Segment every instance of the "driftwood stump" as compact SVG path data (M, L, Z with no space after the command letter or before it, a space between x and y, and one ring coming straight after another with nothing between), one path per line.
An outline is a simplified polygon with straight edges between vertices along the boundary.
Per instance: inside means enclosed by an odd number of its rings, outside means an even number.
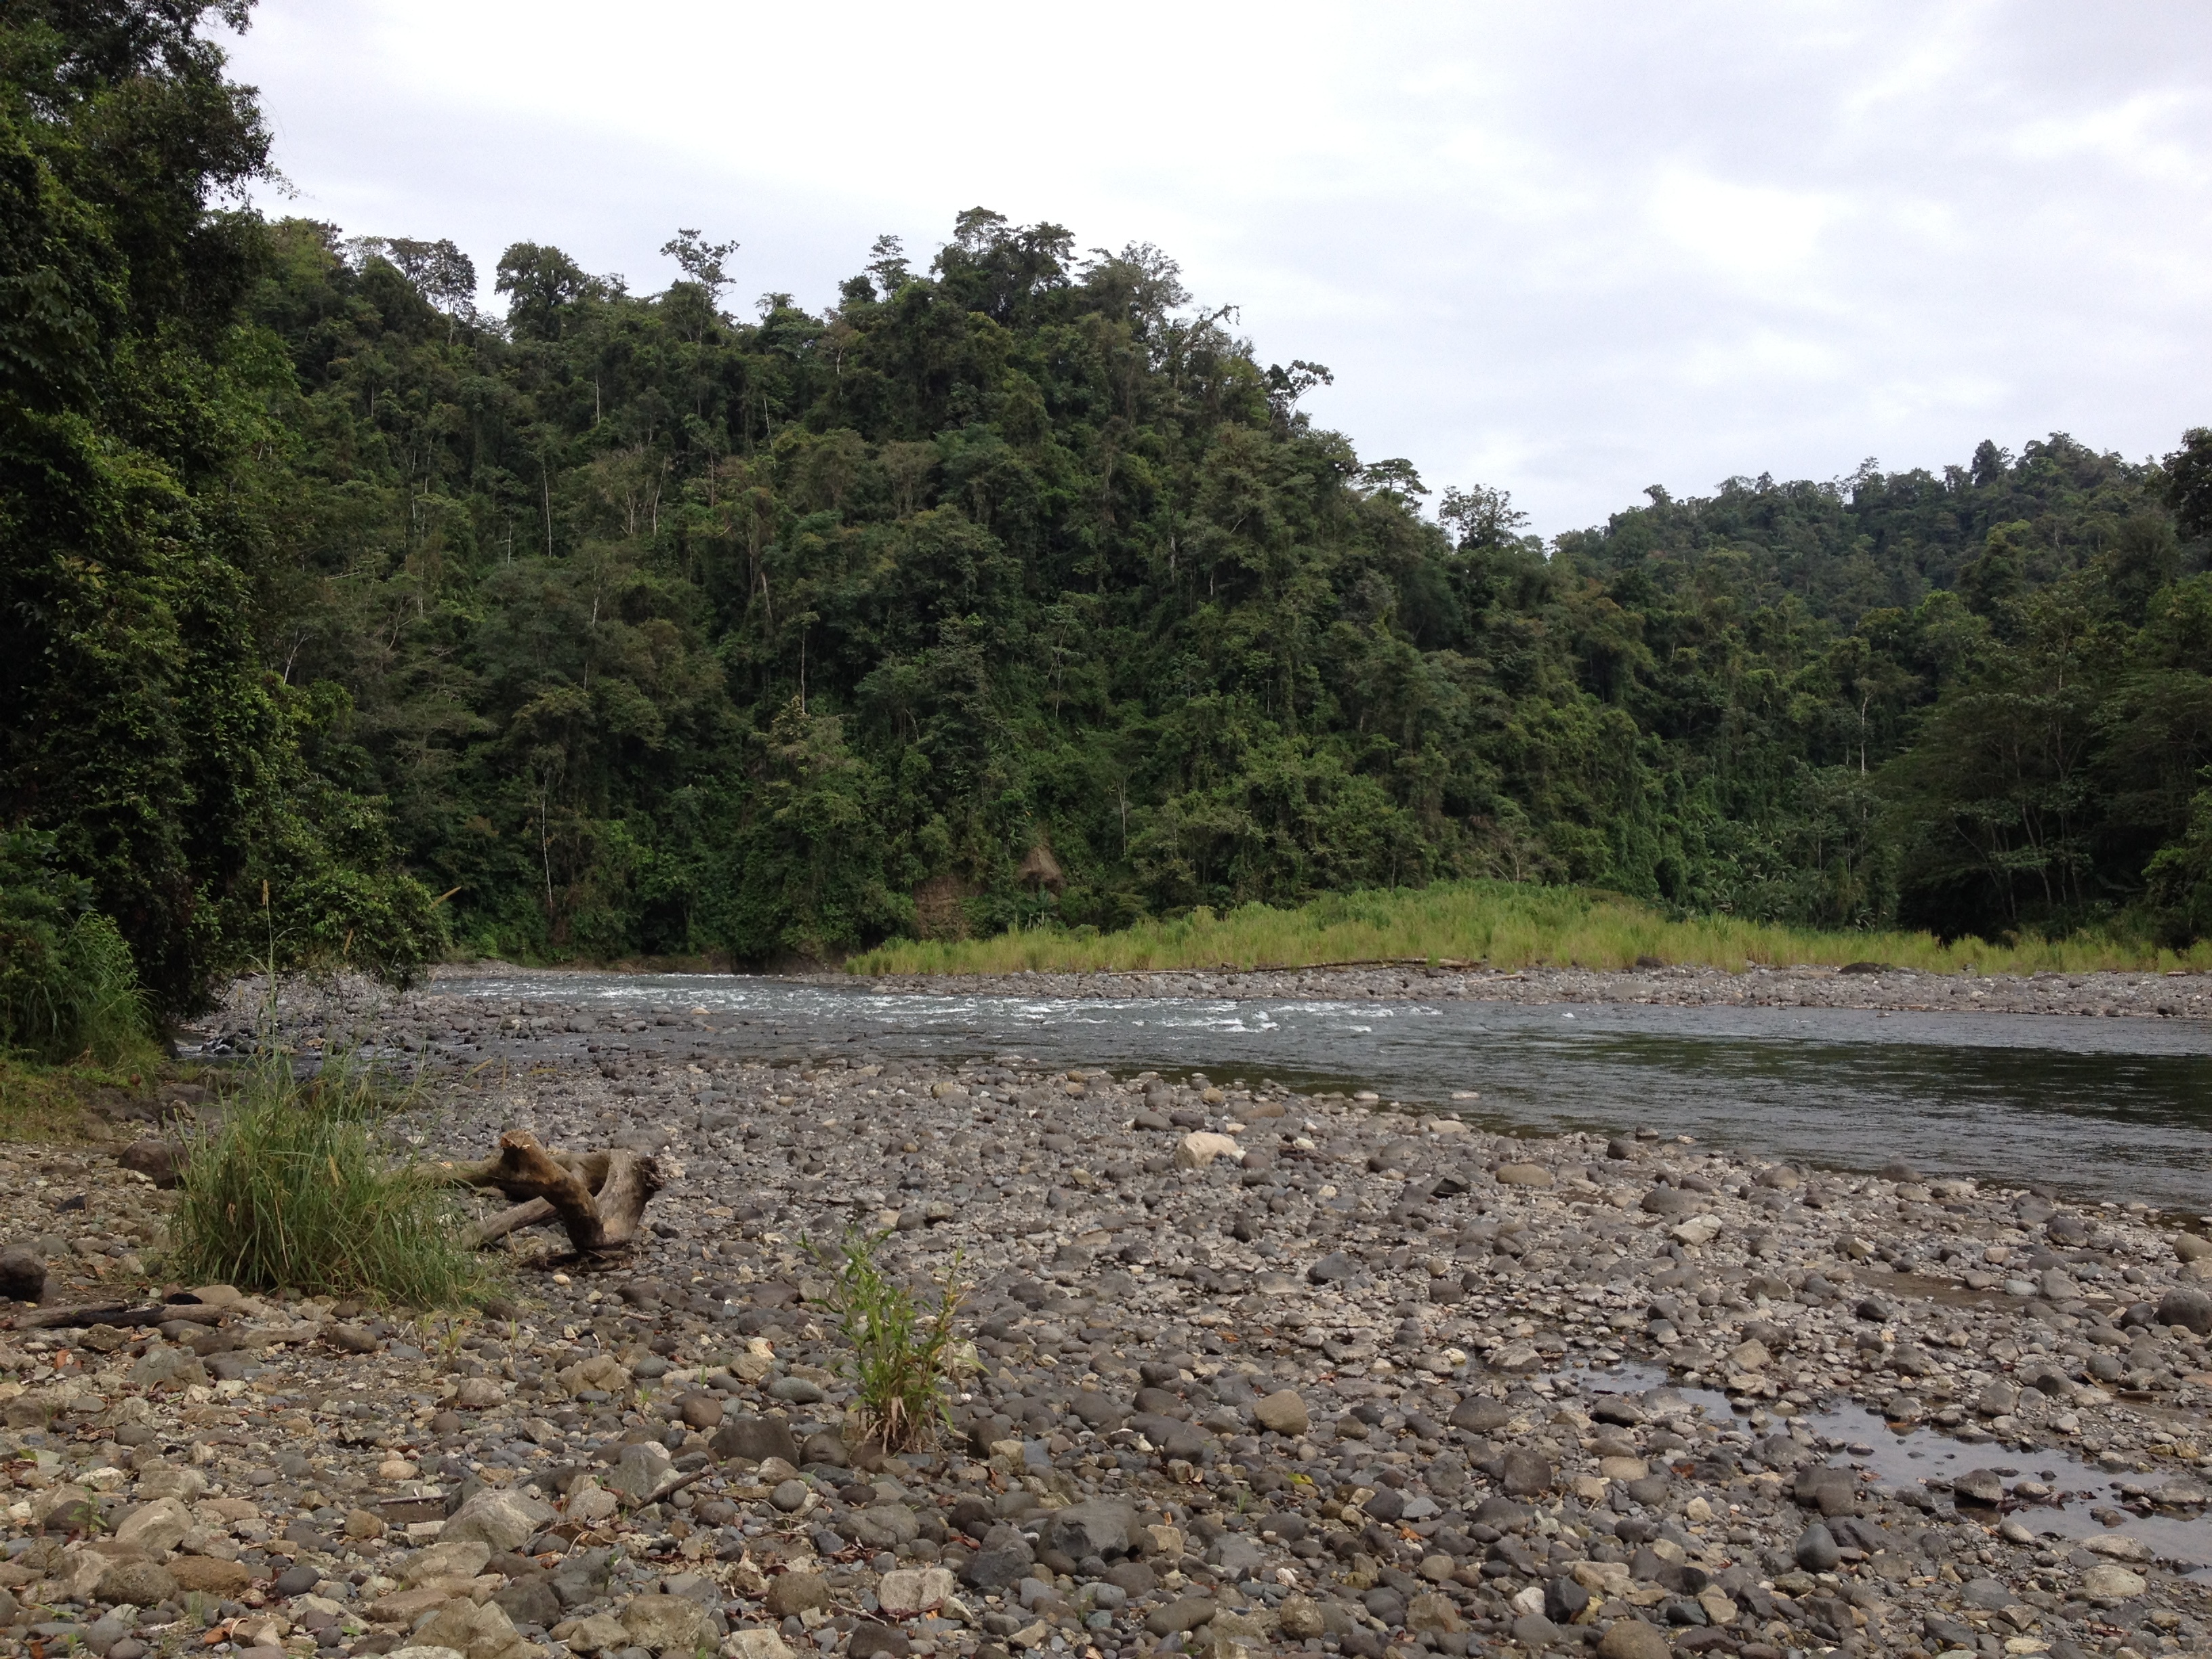
M558 1219L579 1254L603 1254L627 1248L635 1237L646 1205L662 1183L653 1159L617 1147L578 1155L546 1148L526 1132L512 1131L501 1136L497 1158L453 1167L449 1177L458 1184L498 1190L514 1201L514 1207L478 1223L471 1234L479 1247L528 1226Z

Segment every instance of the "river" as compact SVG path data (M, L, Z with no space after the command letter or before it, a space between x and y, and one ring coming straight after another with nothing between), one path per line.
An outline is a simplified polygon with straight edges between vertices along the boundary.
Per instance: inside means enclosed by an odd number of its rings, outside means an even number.
M2212 1213L2212 1024L2183 1019L2088 1020L2011 1014L1887 1013L1856 1010L1263 999L1073 999L884 993L756 975L520 972L442 981L444 994L614 1012L702 1013L713 1033L659 1027L653 1036L567 1036L557 1042L705 1044L773 1056L864 1053L890 1059L1018 1056L1050 1066L1205 1073L1218 1081L1275 1079L1301 1089L1374 1090L1386 1101L1459 1112L1493 1126L1538 1132L1649 1127L1742 1151L1832 1167L1869 1170L1900 1158L1921 1171L2050 1186L2075 1196Z

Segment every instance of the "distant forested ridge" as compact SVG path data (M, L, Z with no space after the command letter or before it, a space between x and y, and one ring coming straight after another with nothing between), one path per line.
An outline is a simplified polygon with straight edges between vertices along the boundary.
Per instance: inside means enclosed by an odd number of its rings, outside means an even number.
M777 294L732 306L730 246L684 229L665 248L683 276L649 295L526 242L497 261L503 319L477 313L477 271L453 245L256 217L234 198L265 169L266 131L184 4L0 1L0 568L8 617L0 687L0 878L113 915L165 1007L258 952L404 968L449 945L517 956L829 956L895 933L1113 926L1147 915L1473 873L1593 884L1680 908L1837 927L1902 922L1952 933L2106 927L2176 939L2212 931L2212 436L2192 432L2164 463L2130 462L2057 435L1936 473L1861 469L1830 484L1741 478L1540 544L1499 491L1426 489L1404 460L1366 461L1299 407L1326 368L1264 362L1155 248L1084 251L1069 231L971 209L924 263L883 238L823 312Z

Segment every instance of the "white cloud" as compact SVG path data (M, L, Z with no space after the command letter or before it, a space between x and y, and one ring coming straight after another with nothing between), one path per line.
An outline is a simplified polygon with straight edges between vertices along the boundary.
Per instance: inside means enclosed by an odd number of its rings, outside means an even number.
M654 251L678 223L740 239L740 294L786 289L820 306L886 229L926 255L968 205L1068 224L1083 246L1150 240L1176 255L1203 300L1236 302L1263 359L1327 361L1339 377L1311 405L1373 455L1409 455L1432 485L1481 481L1510 487L1547 532L1599 520L1656 482L1689 494L1737 472L1832 477L1868 454L1929 467L2057 428L2140 456L2212 415L2200 401L2212 356L2201 321L2212 256L2212 12L2170 0L2095 9L2056 0L1619 5L1133 3L1103 11L989 3L951 11L865 0L836 9L655 0L612 11L563 0L265 0L237 61L263 91L299 210L364 232L454 237L487 272L508 241L549 240L647 289L672 274Z

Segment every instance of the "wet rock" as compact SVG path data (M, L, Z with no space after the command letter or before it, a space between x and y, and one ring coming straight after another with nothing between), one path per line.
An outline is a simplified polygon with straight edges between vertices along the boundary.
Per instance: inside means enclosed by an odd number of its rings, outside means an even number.
M1980 1468L1964 1472L1954 1478L1952 1487L1955 1501L1990 1507L1998 1505L2004 1498L2003 1477L1993 1468Z

